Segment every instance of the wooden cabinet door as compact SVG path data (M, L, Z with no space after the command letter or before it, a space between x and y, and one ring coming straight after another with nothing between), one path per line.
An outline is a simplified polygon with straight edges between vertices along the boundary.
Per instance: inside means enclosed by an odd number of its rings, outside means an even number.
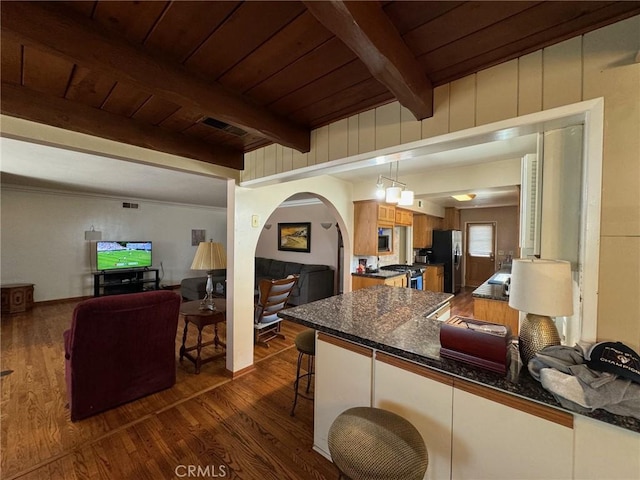
M398 276L386 279L384 282L387 285L399 287L406 287L407 285L407 280L406 275L402 275Z
M413 212L407 210L396 208L395 211L395 221L394 219L396 225L409 226L413 226Z
M395 221L395 207L390 205L378 204L378 221L382 222L382 223L394 225Z
M417 214L413 216L413 248L425 248L430 245L427 245L427 215Z
M378 210L376 202L354 202L354 254L372 256L378 254L377 249Z
M427 266L424 273L423 278L424 278L423 283L424 290L428 290L436 292L444 292L444 267L440 265L437 266Z

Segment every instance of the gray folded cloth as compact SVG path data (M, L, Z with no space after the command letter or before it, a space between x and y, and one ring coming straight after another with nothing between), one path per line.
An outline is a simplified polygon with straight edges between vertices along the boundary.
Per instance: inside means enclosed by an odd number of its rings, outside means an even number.
M537 354L529 363L528 367L533 377L540 381L543 387L552 393L559 403L567 408L581 412L590 411L600 408L615 414L634 417L640 419L640 384L622 378L610 373L595 371L586 366L584 358L584 350L577 344L575 347L561 346L547 347Z

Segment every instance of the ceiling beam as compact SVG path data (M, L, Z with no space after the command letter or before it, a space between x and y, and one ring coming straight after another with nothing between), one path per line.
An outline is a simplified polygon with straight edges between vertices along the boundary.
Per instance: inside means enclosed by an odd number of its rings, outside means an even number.
M26 88L3 82L0 109L3 114L115 141L197 160L238 170L244 169L244 156L243 151L210 144L183 134L176 133L135 120L127 118L72 101L34 91Z
M230 91L219 84L205 81L192 75L182 66L150 55L141 48L128 43L119 36L105 29L92 19L82 17L60 5L53 5L48 2L5 2L0 10L3 35L7 34L22 44L33 46L66 57L78 65L108 74L118 80L132 84L146 91L190 109L195 110L259 136L303 152L310 151L310 130L276 115L265 108L252 104L246 97Z
M430 79L424 74L424 69L415 58L392 23L383 11L378 2L355 1L317 1L312 0L303 2L309 11L328 29L333 33L354 52L367 67L374 77L389 89L401 104L411 111L418 120L433 116L433 89Z

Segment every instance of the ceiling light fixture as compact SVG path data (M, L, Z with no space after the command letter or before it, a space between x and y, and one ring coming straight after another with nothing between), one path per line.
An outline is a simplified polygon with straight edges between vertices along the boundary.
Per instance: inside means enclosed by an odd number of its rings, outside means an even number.
M476 196L476 194L471 193L469 194L464 194L456 195L452 195L452 198L456 199L458 201L468 201L473 200Z
M376 198L381 200L384 199L386 203L391 203L403 206L412 206L414 199L414 191L408 190L406 184L397 180L398 176L398 162L396 162L396 172L395 179L381 175L379 175L376 185ZM385 189L384 182L385 180L392 183L391 185ZM392 167L390 164L390 174Z

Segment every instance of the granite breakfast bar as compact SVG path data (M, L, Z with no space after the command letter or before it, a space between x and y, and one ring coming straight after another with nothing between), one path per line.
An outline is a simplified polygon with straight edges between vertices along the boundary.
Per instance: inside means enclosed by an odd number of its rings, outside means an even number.
M461 362L441 358L439 338L441 322L427 317L452 298L450 294L387 286L376 286L328 298L285 310L279 316L316 330L316 359L314 433L314 449L328 457L327 436L329 426L338 414L350 407L366 405L389 409L409 419L422 434L429 450L428 478L478 478L479 474L486 478L584 478L600 468L595 459L609 458L625 460L605 463L615 466L618 478L640 478L640 460L635 460L640 449L640 421L632 417L617 416L601 410L580 415L566 410L521 367L517 354L511 355L512 361L506 375L486 371Z

